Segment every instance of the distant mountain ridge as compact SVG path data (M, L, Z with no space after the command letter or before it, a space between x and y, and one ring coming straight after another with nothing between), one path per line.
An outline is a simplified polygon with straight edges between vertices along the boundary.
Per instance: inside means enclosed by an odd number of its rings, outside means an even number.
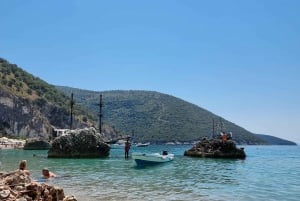
M133 135L134 141L163 143L168 142L189 142L212 136L213 126L213 119L221 124L224 130L233 132L234 140L240 144L267 144L264 140L252 133L200 107L175 97L169 95L151 91L119 90L98 92L59 86L56 87L67 95L73 94L77 103L85 107L91 112L98 113L97 103L100 93L102 93L104 105L103 109L104 113L104 121L118 130L126 134Z
M297 145L296 143L291 141L287 140L272 136L263 134L256 134L257 136L267 142L267 144L272 145Z

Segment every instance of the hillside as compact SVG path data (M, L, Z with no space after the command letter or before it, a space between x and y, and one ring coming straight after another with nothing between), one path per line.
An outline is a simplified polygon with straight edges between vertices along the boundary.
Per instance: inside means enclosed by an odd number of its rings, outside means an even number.
M279 138L273 136L261 134L256 134L257 136L267 142L267 144L272 145L298 145L294 142L293 142Z
M80 128L88 126L93 126L97 127L97 123L99 112L99 97L100 93L103 95L104 131L108 138L114 138L125 134L132 135L134 141L143 142L154 142L161 143L173 141L189 142L201 139L203 137L210 137L212 134L214 119L216 135L222 130L233 132L233 137L236 142L240 144L276 144L288 143L274 138L256 135L200 107L175 97L165 94L149 91L113 91L97 92L66 87L59 87L51 85L23 70L16 65L0 58L0 136L13 136L23 138L35 137L50 138L54 127L59 128L69 128L70 122L70 113L69 109L71 92L74 94L75 102L73 128Z
M53 127L62 128L69 128L70 122L69 108L70 98L56 89L55 87L21 69L16 65L10 63L4 59L0 59L0 114L0 135L16 136L21 138L36 137L40 137L47 138L51 135ZM75 105L75 109L74 127L83 127L92 124L96 117L77 105Z
M233 132L234 140L240 144L265 144L265 142L254 134L200 107L175 97L157 92L145 91L102 91L104 105L103 107L105 123L113 126L117 131L132 135L135 141L148 142L148 141L161 143L170 141L189 142L200 139L205 136L210 137L212 133L213 118L217 122L222 122L222 129ZM98 106L100 92L89 91L85 90L57 86L58 89L62 91L68 96L74 92L74 97L77 103L85 107L96 115L99 111Z

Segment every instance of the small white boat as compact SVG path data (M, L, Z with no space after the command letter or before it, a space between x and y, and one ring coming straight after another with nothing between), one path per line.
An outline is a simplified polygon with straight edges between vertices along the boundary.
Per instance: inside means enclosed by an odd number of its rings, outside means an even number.
M136 147L146 147L150 145L149 141L148 143L138 143L137 142Z
M124 149L125 148L125 144L117 143L113 144L111 144L109 145L111 149Z
M118 140L116 143L112 144L110 144L110 148L113 149L124 149L125 147L125 142L127 141L122 140Z
M171 154L164 150L162 154L158 153L152 153L148 154L144 153L132 153L132 157L135 161L138 166L151 165L153 165L168 162L172 161L174 158L174 154Z

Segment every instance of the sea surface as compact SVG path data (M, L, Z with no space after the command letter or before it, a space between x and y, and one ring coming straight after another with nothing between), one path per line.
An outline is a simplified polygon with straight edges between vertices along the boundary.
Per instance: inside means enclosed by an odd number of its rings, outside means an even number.
M123 149L112 149L109 159L47 159L47 151L4 150L0 150L0 171L11 171L17 169L19 161L25 158L28 162L28 167L33 178L39 181L62 187L67 195L75 195L79 201L113 200L187 200L220 201L234 200L241 201L300 201L300 146L244 146L247 156L245 160L233 160L192 158L183 156L184 151L192 146L183 145L166 146L151 145L147 147L134 147L129 151L150 153L166 150L175 154L175 158L172 162L156 166L138 168L132 159L125 160ZM47 181L41 179L41 171L44 166L60 176Z

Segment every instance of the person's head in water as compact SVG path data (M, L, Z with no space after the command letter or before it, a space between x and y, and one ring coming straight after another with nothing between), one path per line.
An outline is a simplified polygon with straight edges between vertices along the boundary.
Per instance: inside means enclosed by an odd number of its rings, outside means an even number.
M26 160L22 160L19 165L19 169L21 170L25 170L26 168L27 161Z
M56 175L49 171L48 168L43 168L42 173L43 178L46 178L47 179L51 177L55 177Z
M43 177L48 178L50 177L50 173L48 169L49 168L43 168L42 172L43 176Z

